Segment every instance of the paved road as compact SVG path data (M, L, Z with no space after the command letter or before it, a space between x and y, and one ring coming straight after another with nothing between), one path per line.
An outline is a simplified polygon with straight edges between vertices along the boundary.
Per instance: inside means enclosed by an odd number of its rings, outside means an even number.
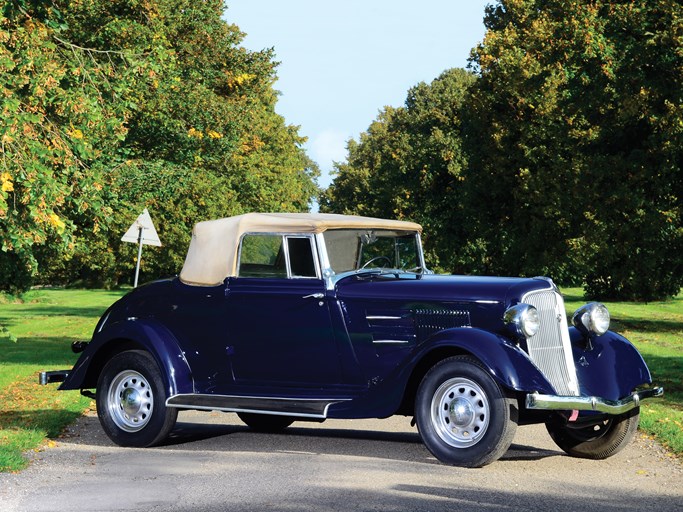
M126 449L113 446L101 431L94 415L82 418L56 445L36 454L30 468L20 474L0 475L0 511L38 511L197 511L345 511L467 511L546 510L575 512L585 510L628 511L683 511L683 465L669 457L658 445L641 437L621 453L605 461L590 461L570 458L557 449L541 426L520 427L510 450L500 461L481 469L466 469L444 466L430 456L406 418L383 420L328 421L322 424L296 423L283 434L273 435L249 432L233 414L182 412L170 445L152 449Z

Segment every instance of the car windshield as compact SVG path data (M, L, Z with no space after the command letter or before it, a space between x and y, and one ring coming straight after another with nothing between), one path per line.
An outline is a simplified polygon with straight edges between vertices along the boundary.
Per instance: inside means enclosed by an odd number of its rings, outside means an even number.
M420 249L417 233L404 231L355 229L326 230L323 234L331 267L336 274L362 269L377 268L385 268L417 271L421 269Z

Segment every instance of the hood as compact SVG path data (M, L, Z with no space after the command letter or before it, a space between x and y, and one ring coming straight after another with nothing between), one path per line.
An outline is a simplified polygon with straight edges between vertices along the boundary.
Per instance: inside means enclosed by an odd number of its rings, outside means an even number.
M549 278L523 278L445 275L385 274L365 274L361 273L340 279L336 286L337 292L342 296L350 298L369 299L382 297L386 298L435 302L497 304L507 307L521 301L522 297L530 291L553 289L555 286Z

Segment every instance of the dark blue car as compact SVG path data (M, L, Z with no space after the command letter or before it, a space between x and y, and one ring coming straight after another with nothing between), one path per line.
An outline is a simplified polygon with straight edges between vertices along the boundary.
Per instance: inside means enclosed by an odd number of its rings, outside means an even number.
M638 351L624 338L609 330L609 313L602 304L590 303L576 312L569 327L561 294L548 278L507 278L434 275L426 269L420 242L421 226L408 222L327 214L250 214L197 224L194 230L186 261L180 276L139 287L110 307L101 318L89 343L74 343L74 350L82 353L72 370L41 373L42 383L63 381L59 389L76 389L95 398L101 425L113 442L122 446L150 446L162 442L173 428L179 409L235 412L251 429L276 432L296 421L322 421L328 418L381 418L399 414L413 417L425 446L442 462L462 466L482 466L498 459L509 448L518 425L543 422L555 443L570 455L596 459L612 456L631 440L638 426L640 401L663 394L663 389L650 386L652 376Z

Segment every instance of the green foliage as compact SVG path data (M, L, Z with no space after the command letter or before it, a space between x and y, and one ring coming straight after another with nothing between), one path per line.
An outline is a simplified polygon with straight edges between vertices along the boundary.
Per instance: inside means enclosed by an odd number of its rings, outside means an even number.
M472 163L465 176L468 183L466 207L475 222L470 238L480 242L472 255L474 270L531 275L548 274L566 284L586 281L589 296L647 300L675 295L683 282L683 230L681 226L681 164L683 160L683 34L683 6L673 1L631 3L516 0L502 2L487 9L485 40L472 53L481 76L473 92L467 120L472 132L466 147Z
M0 90L2 101L0 112L0 229L4 256L0 256L0 287L6 289L24 288L24 284L38 269L33 247L49 244L57 251L67 253L73 250L75 225L69 217L72 212L95 225L101 224L111 210L101 202L101 176L96 170L115 141L125 132L123 110L107 101L107 76L113 68L94 63L89 54L62 41L61 14L56 8L39 3L30 13L28 2L8 1L0 14ZM8 269L14 266L14 274Z
M250 52L239 46L244 34L221 18L225 7L220 0L194 2L187 0L83 0L76 2L12 0L5 8L0 23L0 88L3 94L0 214L4 255L0 253L0 289L24 289L32 281L52 283L82 282L115 285L134 267L135 250L118 241L144 207L149 207L165 248L145 251L144 278L175 274L181 267L193 223L249 210L305 211L318 191L314 181L319 171L302 150L304 139L275 112L275 66L272 51Z
M411 219L425 224L427 253L430 265L447 271L513 275L547 275L564 284L585 284L589 297L648 300L675 295L683 283L682 183L683 139L683 6L677 1L640 2L504 0L487 7L485 21L487 32L483 42L473 50L471 64L479 79L454 69L428 85L421 84L410 91L405 108L386 108L358 141L348 144L348 161L337 166L337 177L320 204L327 211L352 212Z
M387 107L361 136L359 142L351 141L348 147L349 154L347 163L337 164L335 181L321 198L321 210L340 213L355 213L373 216L413 220L425 226L424 242L431 266L453 271L459 268L459 256L458 247L463 237L461 228L466 220L458 199L462 185L462 173L468 162L462 150L461 124L463 103L467 91L476 79L472 74L460 69L453 69L445 72L430 84L420 83L409 91L404 108Z

